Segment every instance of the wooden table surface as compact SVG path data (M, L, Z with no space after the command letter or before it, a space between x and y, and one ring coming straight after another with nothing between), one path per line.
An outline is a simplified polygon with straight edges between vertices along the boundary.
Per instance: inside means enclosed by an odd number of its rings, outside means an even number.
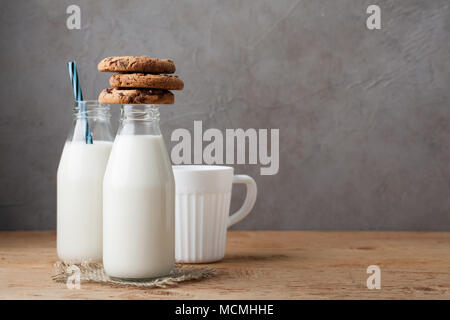
M225 259L217 263L206 265L216 269L216 275L210 279L181 283L178 287L152 289L111 287L99 284L82 284L79 290L68 290L65 284L53 282L50 278L54 273L53 265L56 260L56 234L52 231L39 232L0 232L0 299L450 299L450 233L400 232L341 232L285 231L229 232ZM378 265L381 270L381 290L369 290L366 285L367 276L366 270L369 265Z

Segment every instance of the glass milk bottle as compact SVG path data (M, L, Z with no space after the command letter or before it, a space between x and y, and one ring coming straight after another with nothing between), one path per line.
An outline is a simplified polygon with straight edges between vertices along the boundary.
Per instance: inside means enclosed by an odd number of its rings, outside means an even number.
M111 131L109 107L100 104L96 101L77 101L73 110L73 124L62 153L57 174L57 251L60 259L67 262L80 262L84 261L95 262L102 262L102 198L103 178L112 145L113 136Z
M121 112L121 122L106 170L103 187L103 262L106 273L112 278L131 279L149 279L169 274L174 265L174 221L175 187L171 163L159 127L159 112L158 107L151 105L123 105Z

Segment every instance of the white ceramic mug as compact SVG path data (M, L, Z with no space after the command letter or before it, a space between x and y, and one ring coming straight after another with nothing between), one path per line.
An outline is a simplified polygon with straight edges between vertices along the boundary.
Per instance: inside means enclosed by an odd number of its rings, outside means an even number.
M248 175L233 175L233 167L206 165L181 165L173 167L176 189L175 224L175 257L177 262L190 263L204 263L217 261L223 258L225 254L226 234L229 227L240 221L250 213L256 201L257 189L255 181ZM247 193L246 198L241 208L233 214L229 215L230 202L233 182L247 185Z

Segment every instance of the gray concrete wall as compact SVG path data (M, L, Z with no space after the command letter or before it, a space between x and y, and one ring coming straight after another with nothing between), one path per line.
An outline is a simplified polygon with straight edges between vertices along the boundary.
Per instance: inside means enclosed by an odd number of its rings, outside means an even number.
M450 9L448 0L413 0L379 1L342 0L174 1L160 0L148 1L66 1L48 0L30 1L2 1L0 33L1 100L0 129L0 229L55 229L55 177L60 154L71 120L72 95L65 63L73 58L78 61L85 98L95 98L107 84L108 75L96 72L96 64L104 57L114 55L145 55L174 58L178 75L186 82L185 91L176 94L176 105L162 109L162 128L169 149L171 132L177 128L193 129L193 120L203 120L203 128L280 128L280 170L276 176L259 176L259 166L245 165L235 166L237 172L252 175L258 183L259 194L255 210L236 229L450 230ZM368 4L379 4L382 11L382 30L370 31L365 27ZM82 30L66 29L66 6L77 3L82 9ZM232 208L237 208L242 200L242 189L236 188ZM114 109L114 124L119 113Z

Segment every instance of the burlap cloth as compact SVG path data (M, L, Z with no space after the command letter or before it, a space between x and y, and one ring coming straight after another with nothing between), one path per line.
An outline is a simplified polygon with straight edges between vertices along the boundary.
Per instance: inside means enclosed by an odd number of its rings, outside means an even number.
M204 267L194 267L180 264L176 264L174 270L167 276L153 279L146 281L135 281L112 279L106 274L101 263L91 263L85 262L74 264L66 263L59 261L54 264L54 266L56 273L52 278L55 282L66 282L70 277L74 275L74 269L79 275L80 283L93 282L107 284L116 286L135 287L158 288L163 288L175 286L182 282L209 278L215 275L215 269Z

